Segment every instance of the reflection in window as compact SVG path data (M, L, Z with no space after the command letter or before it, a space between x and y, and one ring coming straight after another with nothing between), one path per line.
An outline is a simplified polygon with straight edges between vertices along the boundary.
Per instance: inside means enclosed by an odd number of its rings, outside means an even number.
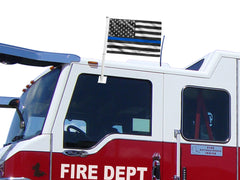
M182 130L183 136L187 139L191 140L212 141L220 141L224 142L228 140L230 136L229 128L230 120L230 111L229 113L230 105L229 94L226 92L221 90L205 89L198 88L192 87L186 87L183 92L183 103L182 110L183 108Z
M150 119L143 119L137 118L133 118L133 131L140 132L150 132Z
M67 118L64 122L64 129L65 127L64 131L67 131L67 127L72 126L78 127L79 129L80 130L85 133L86 133L86 122L83 120L71 120L73 119L69 120ZM76 133L76 130L72 129L74 133L75 131Z
M151 91L152 93L151 83L148 81L132 79L112 77L108 77L106 85L98 83L98 75L93 75L81 74L78 78L64 123L64 148L90 148L100 141L107 135L112 134L127 134L144 135L151 136L151 106L152 102Z

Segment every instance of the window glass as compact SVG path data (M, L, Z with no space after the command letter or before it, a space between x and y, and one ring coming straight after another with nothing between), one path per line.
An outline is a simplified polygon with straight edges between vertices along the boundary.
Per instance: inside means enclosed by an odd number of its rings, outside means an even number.
M201 67L204 61L204 59L201 59L201 60L190 66L191 67L186 68L187 70L191 70L198 71Z
M152 90L151 84L149 81L133 79L113 77L108 77L106 84L98 83L98 75L93 75L82 74L78 78L65 119L64 126L64 148L90 148L100 141L107 135L116 133L117 134L130 134L151 136L151 110L152 98L151 94Z
M184 137L189 140L212 141L219 141L226 142L230 137L230 130L229 132L230 124L230 103L229 94L225 91L219 90L198 88L192 87L186 87L183 92L183 104L182 108L183 113L182 122L182 132Z

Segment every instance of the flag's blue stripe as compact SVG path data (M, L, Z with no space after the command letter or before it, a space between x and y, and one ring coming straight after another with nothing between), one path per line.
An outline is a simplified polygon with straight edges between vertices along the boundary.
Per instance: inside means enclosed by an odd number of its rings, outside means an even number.
M122 41L135 42L150 43L161 44L161 41L159 40L155 40L141 39L129 38L115 37L108 36L108 40L113 40Z

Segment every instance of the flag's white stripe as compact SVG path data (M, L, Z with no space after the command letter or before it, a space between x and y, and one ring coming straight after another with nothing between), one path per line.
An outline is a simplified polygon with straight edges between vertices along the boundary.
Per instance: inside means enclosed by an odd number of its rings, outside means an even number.
M152 52L139 50L135 50L125 49L111 48L107 48L107 50L112 51L118 52L121 53L119 52L133 53L146 54L151 55L149 54L154 55L158 55L161 53L159 52Z
M136 38L141 37L155 38L161 38L161 35L145 34L139 33L136 33L135 36Z
M144 48L159 49L160 51L160 46L145 45L138 44L124 43L110 42L108 42L108 45L113 45L121 47L129 47Z
M135 27L135 31L141 31L150 32L154 32L161 33L161 30L157 29L153 29L141 28Z
M149 22L136 22L136 25L139 25L153 27L162 27L162 25L160 24Z

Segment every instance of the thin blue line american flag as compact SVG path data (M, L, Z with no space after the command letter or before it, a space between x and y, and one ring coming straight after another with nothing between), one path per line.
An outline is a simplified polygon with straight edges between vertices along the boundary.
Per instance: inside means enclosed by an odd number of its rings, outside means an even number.
M110 19L109 26L107 45L107 53L122 54L132 55L147 56L156 57L160 57L162 28L162 23L157 21L147 21L137 20L117 19Z

